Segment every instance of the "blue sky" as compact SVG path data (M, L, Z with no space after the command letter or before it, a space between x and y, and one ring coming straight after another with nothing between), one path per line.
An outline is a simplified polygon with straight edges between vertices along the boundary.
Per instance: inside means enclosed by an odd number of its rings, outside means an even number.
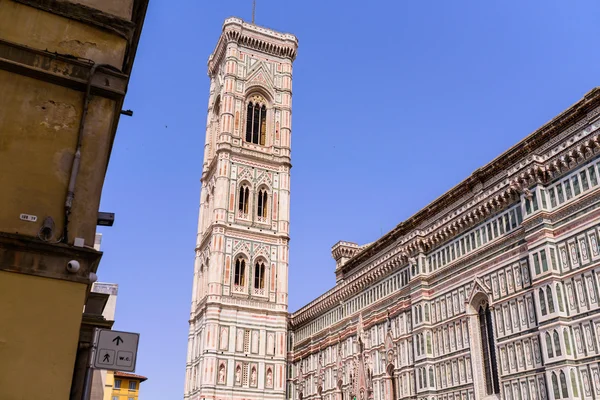
M290 310L297 309L334 285L334 261L329 250L339 239L366 244L382 235L582 97L599 82L600 4L596 1L371 1L257 0L256 24L296 34L301 42L294 70L293 105L290 279ZM197 217L209 81L205 64L218 38L224 18L235 15L250 20L252 1L151 0L125 106L135 114L121 119L105 183L101 211L116 212L115 226L102 229L104 255L98 273L101 281L120 284L115 329L141 333L137 372L150 378L142 386L143 400L182 399Z

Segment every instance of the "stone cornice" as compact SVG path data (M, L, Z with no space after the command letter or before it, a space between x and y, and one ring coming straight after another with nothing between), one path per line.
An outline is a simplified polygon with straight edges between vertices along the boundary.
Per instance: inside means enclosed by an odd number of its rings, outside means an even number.
M284 166L291 169L292 165L289 161L289 157L254 150L228 144L226 147L221 147L217 149L216 156L211 160L210 164L204 166L201 182L207 182L214 177L218 160L224 159L234 163L257 167L277 173L282 172L280 167ZM241 154L245 158L238 158ZM271 149L272 147L267 148Z
M600 88L593 88L584 98L485 166L477 170L468 178L459 184L375 242L344 265L344 271L350 271L394 241L399 240L402 244L410 242L406 249L413 254L417 249L436 246L463 231L464 227L471 226L487 216L500 210L525 188L537 181L541 182L561 171L572 161L576 161L591 150L597 149L599 144L598 136L579 145L577 151L571 150L565 154L555 152L550 156L555 160L565 156L564 162L543 162L551 154L542 155L536 154L536 150L547 148L549 141L557 142L594 120L600 112ZM463 210L448 211L444 210L465 196L472 199L472 204L463 205ZM506 178L500 183L483 192L483 183L504 173ZM424 232L421 228L422 224L432 220L439 221Z
M508 207L534 184L548 182L598 153L600 146L600 135L596 132L600 127L597 116L600 112L600 89L596 88L586 94L583 99L485 166L475 171L471 176L353 257L341 268L345 275L344 281L297 311L290 315L292 325L298 326L340 303L361 290L371 282L385 275L395 266L404 266L411 256L430 251ZM579 134L578 140L569 139L574 133L595 120L594 128L589 126ZM546 149L559 142L557 146L540 155L541 149ZM393 266L388 260L394 258ZM488 187L483 186L489 182Z
M298 45L298 40L294 35L286 33L282 33L245 22L238 18L227 18L223 25L223 30L215 49L209 58L208 63L208 72L211 76L216 73L226 51L227 44L233 42L250 49L255 50L281 58L287 58L293 61L296 57Z
M0 69L18 73L30 77L84 92L85 92L88 78L93 65L90 61L76 59L68 56L42 51L8 41L0 40ZM122 100L126 93L129 76L107 69L99 69L92 78L91 85L91 93L115 100Z
M102 253L93 249L75 247L59 243L50 243L16 234L0 233L0 271L19 273L47 278L51 278L91 285L90 274L96 272ZM75 273L69 273L66 267L69 260L77 260L80 264L80 269Z

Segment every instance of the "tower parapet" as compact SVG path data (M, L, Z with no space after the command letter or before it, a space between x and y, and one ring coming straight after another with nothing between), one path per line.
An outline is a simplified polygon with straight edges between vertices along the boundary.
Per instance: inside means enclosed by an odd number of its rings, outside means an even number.
M332 255L336 263L336 267L335 271L336 277L336 284L343 281L344 276L342 268L347 262L369 245L369 244L361 245L356 244L358 243L343 241L338 241L332 248Z

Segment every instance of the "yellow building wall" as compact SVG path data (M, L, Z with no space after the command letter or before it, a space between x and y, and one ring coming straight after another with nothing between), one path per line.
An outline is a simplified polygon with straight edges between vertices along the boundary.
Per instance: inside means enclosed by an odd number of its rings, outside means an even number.
M112 400L116 397L119 400L127 400L131 399L138 400L139 395L140 381L138 380L119 377L115 377L115 380L121 380L121 384L120 388L113 388L111 399ZM129 387L130 382L136 382L136 390L130 390Z
M104 395L103 400L112 400L112 392L114 385L114 372L112 371L107 371L105 384L104 391Z
M55 241L61 237L64 221L64 206L73 159L77 143L77 137L84 93L50 83L0 70L0 87L2 91L0 98L0 202L0 226L5 232L36 236L46 216L51 216L56 224ZM82 148L81 165L76 184L75 197L69 228L69 237L83 237L88 245L93 245L96 229L97 215L109 152L111 123L115 110L115 101L92 95L85 127ZM22 221L18 216L22 213L38 216L38 222Z
M0 400L21 400L26 399L47 400L68 399L70 390L82 315L81 309L86 293L86 285L66 281L0 271Z
M15 43L25 45L32 48L94 60L97 63L107 63L119 69L122 67L127 45L126 39L104 30L70 19L9 0L0 0L0 38Z

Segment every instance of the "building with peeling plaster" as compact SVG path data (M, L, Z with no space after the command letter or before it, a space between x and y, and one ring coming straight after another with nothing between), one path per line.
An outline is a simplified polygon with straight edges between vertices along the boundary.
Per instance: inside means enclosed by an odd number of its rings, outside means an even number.
M395 400L400 399L472 400L477 399L535 400L600 398L600 291L600 89L593 89L572 106L373 243L362 245L341 241L334 246L336 286L297 311L287 314L287 299L291 90L291 73L298 39L233 18L226 20L217 47L209 59L210 92L189 337L185 399Z
M94 248L101 191L146 11L148 0L55 0L0 0L0 186L0 349L0 399L81 399L87 358L93 328L97 326L110 327L111 323L100 316L109 295L90 292L102 253Z

